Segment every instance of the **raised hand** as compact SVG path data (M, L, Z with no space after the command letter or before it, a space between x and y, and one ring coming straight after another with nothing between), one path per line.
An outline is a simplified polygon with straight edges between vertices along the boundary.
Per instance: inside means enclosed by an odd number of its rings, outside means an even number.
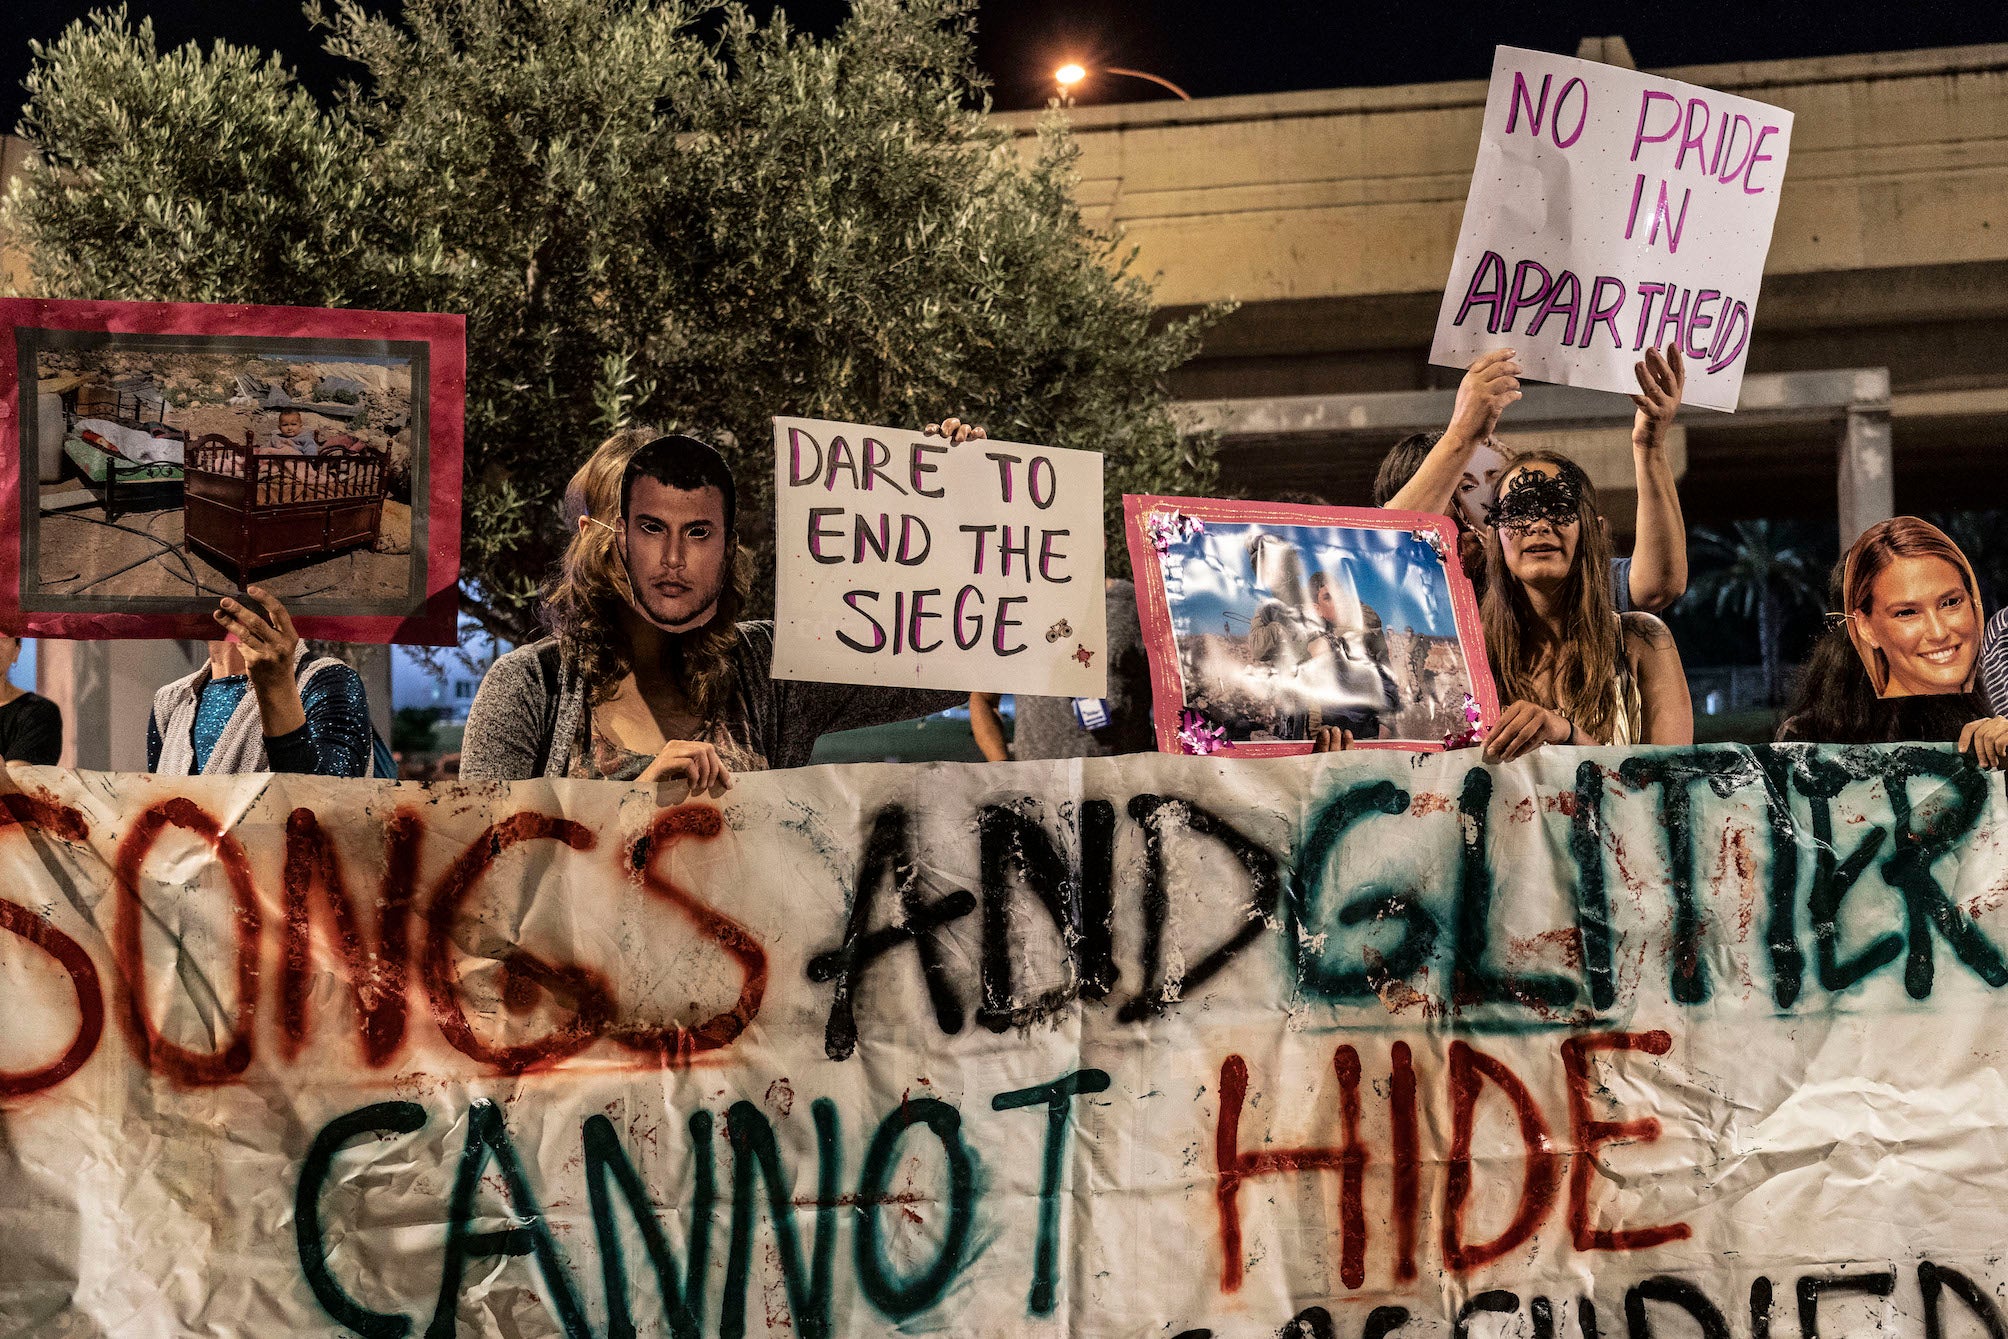
M1635 373L1643 394L1630 396L1637 409L1633 432L1633 445L1640 449L1655 449L1663 446L1683 399L1686 371L1679 344L1669 343L1664 355L1658 349L1648 348L1642 361L1635 363Z
M1516 352L1509 348L1484 353L1471 363L1460 384L1447 434L1460 441L1481 443L1493 436L1504 410L1522 396Z
M247 674L255 684L292 680L294 660L300 640L287 612L280 602L261 587L251 585L246 593L256 605L255 609L231 597L224 597L212 616L235 641L245 662Z
M949 417L938 423L931 423L924 428L922 435L944 437L952 444L960 444L966 441L987 439L987 432L984 427L966 422L957 418Z

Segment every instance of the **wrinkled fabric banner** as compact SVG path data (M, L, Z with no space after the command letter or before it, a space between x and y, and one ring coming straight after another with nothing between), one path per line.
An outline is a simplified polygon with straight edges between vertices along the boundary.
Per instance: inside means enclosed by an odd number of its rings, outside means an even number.
M743 776L723 804L675 804L611 783L434 786L262 777L185 781L40 770L14 772L0 846L0 1335L691 1335L1516 1336L1973 1335L2002 1335L2003 984L2008 982L2008 793L1947 750L1726 748L1541 752L1523 764L1485 769L1471 752L1236 761L1158 756L1048 764L823 768Z

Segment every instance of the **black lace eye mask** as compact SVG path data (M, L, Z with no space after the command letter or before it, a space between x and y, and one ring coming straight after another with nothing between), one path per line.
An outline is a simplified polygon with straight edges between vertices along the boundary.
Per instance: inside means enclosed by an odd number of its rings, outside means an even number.
M1523 531L1540 520L1558 527L1578 521L1581 490L1576 481L1565 474L1550 476L1528 469L1513 477L1486 513L1487 525Z

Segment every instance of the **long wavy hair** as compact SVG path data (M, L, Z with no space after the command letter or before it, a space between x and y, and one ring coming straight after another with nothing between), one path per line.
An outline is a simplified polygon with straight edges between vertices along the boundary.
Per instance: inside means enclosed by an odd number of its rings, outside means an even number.
M1490 529L1485 540L1487 581L1481 609L1487 652L1503 701L1530 700L1565 713L1584 735L1608 744L1617 712L1617 678L1623 638L1608 584L1612 552L1591 481L1576 462L1557 452L1537 450L1511 457L1506 473L1533 462L1550 463L1579 488L1577 541L1573 566L1561 592L1562 628L1560 643L1553 648L1552 702L1536 693L1533 674L1534 650L1526 630L1537 620L1522 584L1508 569L1498 526Z
M1960 547L1936 527L1916 517L1902 516L1880 521L1862 533L1843 561L1841 613L1845 616L1847 634L1866 667L1872 685L1879 696L1888 691L1889 671L1886 654L1870 644L1861 623L1872 612L1874 584L1878 576L1901 558L1936 558L1950 563L1960 574L1978 626L1984 627L1986 621L1973 569ZM1964 688L1971 690L1971 676Z
M1971 693L1881 698L1863 659L1851 641L1849 620L1837 614L1814 644L1776 734L1777 741L1834 744L1866 744L1908 742L1957 742L1965 725L1988 714L1977 696ZM1829 582L1829 599L1844 607L1845 560L1834 567Z
M662 434L644 428L628 428L607 437L575 473L566 489L561 510L572 537L554 572L540 590L545 628L559 641L563 656L577 665L594 706L610 699L623 679L634 670L634 651L624 630L622 611L636 607L622 544L623 481L638 449ZM727 700L734 686L737 621L750 591L751 560L730 530L723 586L715 615L704 627L668 637L668 661L662 668L679 682L689 707L699 718L708 718ZM599 523L580 526L583 517Z

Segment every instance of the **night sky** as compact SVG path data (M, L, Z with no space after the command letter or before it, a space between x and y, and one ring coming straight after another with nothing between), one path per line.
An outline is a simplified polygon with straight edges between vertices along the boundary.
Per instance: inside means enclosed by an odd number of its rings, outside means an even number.
M1067 59L1144 69L1183 85L1194 97L1486 77L1494 45L1504 43L1573 54L1580 37L1621 33L1644 68L2008 41L2008 4L2001 0L1741 0L1648 4L1551 0L1507 5L1421 0L989 0L978 9L979 57L999 108L1039 107L1052 92L1050 72ZM132 14L152 18L163 46L219 37L284 53L310 87L326 91L353 69L324 56L294 0L130 0ZM96 6L86 0L10 0L0 21L0 82L7 90L5 121L14 121L31 38L49 39ZM1146 82L1111 77L1079 91L1078 102L1145 100L1171 96ZM795 0L782 5L798 27L826 33L848 8L842 0ZM366 0L374 10L396 9L398 0Z

